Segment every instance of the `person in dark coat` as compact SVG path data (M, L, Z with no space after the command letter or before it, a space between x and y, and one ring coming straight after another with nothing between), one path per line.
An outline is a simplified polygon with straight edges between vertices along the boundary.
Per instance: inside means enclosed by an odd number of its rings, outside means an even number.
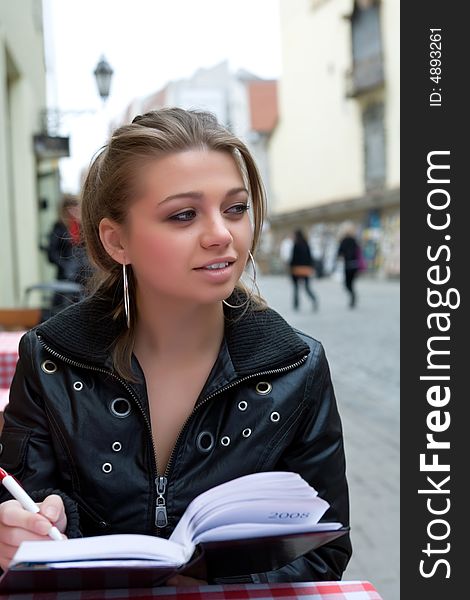
M56 280L78 281L80 266L80 259L76 251L80 243L79 204L77 199L74 195L65 194L62 199L59 208L59 218L54 224L50 233L48 246L46 248L49 261L57 267Z
M86 282L91 275L91 269L87 259L85 247L81 238L80 207L77 197L71 194L64 194L59 206L59 218L54 224L50 233L48 245L43 249L47 252L48 260L57 267L56 276L57 281L67 281L78 284L84 289ZM64 293L56 292L52 299L52 314L73 302L79 301L82 296L82 292Z
M344 230L342 239L340 241L337 253L337 256L343 259L344 267L344 285L350 297L349 304L349 308L355 308L357 301L357 295L354 286L355 279L359 271L360 251L360 247L355 237L354 227L352 224L348 224Z
M290 272L293 284L293 304L294 310L299 310L299 284L303 284L306 292L312 301L314 311L318 310L318 300L310 285L310 278L315 274L314 260L307 240L301 230L294 231L294 241L292 251L292 256L290 262Z

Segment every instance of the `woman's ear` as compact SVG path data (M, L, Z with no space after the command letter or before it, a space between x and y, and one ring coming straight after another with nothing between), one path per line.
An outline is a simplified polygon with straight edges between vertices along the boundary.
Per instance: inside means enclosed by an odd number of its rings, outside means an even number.
M104 218L100 221L99 228L99 235L102 243L107 253L117 262L124 265L126 263L124 238L122 226L108 218Z

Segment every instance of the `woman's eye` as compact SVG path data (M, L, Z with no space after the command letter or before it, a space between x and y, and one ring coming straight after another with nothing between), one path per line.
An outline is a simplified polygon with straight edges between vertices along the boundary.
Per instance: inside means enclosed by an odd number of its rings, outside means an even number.
M227 210L228 213L235 214L242 214L247 211L250 207L249 204L238 204L231 207Z
M188 210L177 214L170 217L170 221L171 220L182 222L189 221L193 219L197 213L193 210Z

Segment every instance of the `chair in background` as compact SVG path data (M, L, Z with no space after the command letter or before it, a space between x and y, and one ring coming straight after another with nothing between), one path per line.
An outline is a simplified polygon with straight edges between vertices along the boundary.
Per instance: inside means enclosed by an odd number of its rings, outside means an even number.
M83 285L77 282L73 282L64 280L55 280L32 285L26 288L24 298L24 306L30 306L34 303L30 297L35 296L34 304L41 306L41 323L70 305L84 298L85 294L85 289Z

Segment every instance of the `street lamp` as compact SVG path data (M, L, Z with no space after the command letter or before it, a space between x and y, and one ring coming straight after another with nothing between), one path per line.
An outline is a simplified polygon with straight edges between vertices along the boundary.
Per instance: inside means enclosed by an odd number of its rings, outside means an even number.
M109 95L111 80L113 74L113 70L103 55L95 68L94 73L100 96L105 103Z
M63 118L69 116L78 116L86 114L93 114L97 112L96 109L63 110L51 107L43 110L41 114L42 124L42 130L43 134L48 134L53 136L58 134L60 127ZM95 78L99 94L104 103L109 96L112 76L114 71L102 55L93 73Z

